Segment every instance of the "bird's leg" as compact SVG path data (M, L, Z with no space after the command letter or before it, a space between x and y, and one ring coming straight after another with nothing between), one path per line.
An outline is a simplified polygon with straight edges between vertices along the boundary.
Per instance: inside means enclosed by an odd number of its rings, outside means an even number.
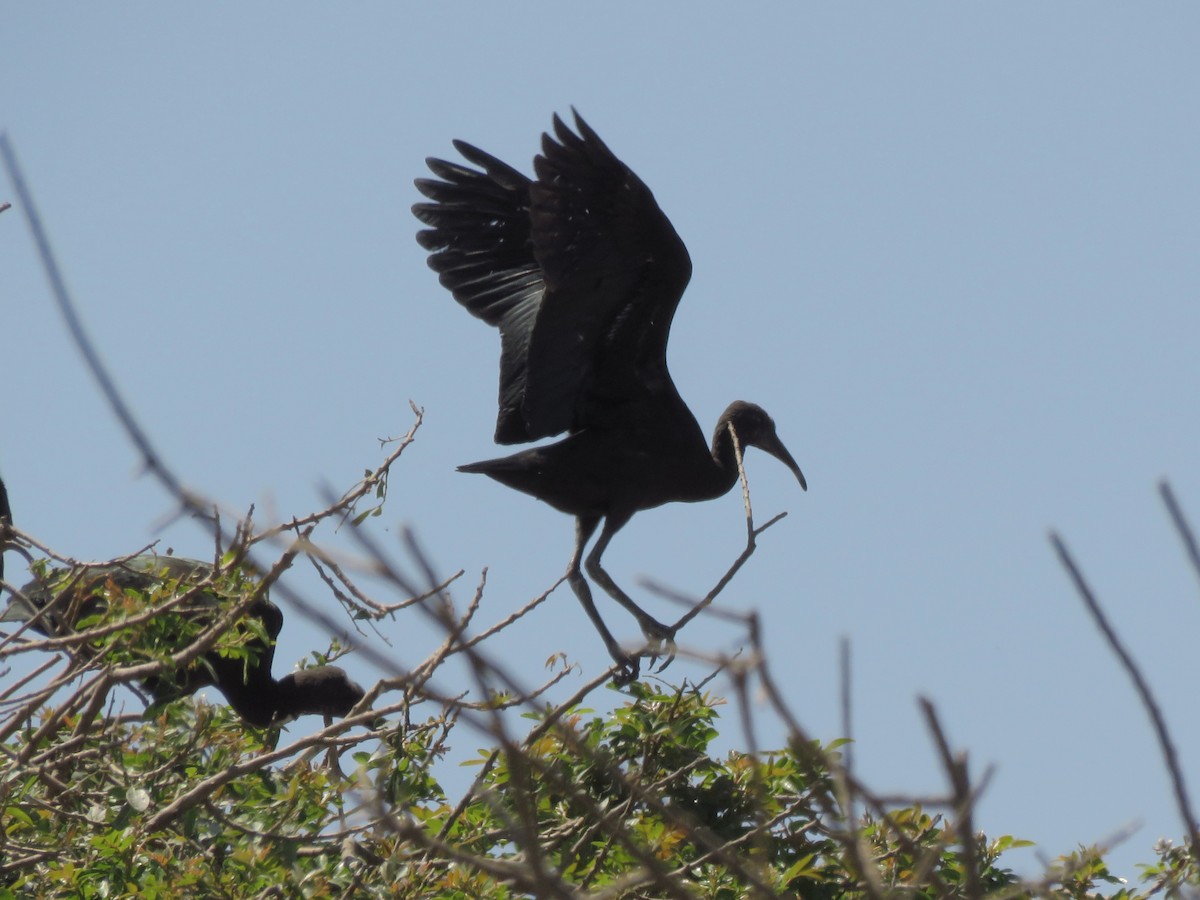
M629 684L637 679L640 672L640 665L636 656L631 657L623 651L600 616L593 599L589 586L580 569L580 564L585 546L599 524L600 517L578 517L576 525L577 535L575 549L566 573L567 578L574 592L605 644L611 657L621 668L613 680L619 685Z
M666 652L664 661L657 671L662 671L675 658L675 628L662 623L648 614L614 582L601 564L601 557L615 533L628 522L630 515L620 517L607 517L600 536L586 560L585 569L595 582L635 617L648 643L648 652L642 653L651 659L651 664L658 659L660 649L665 641ZM577 546L577 555L582 547Z

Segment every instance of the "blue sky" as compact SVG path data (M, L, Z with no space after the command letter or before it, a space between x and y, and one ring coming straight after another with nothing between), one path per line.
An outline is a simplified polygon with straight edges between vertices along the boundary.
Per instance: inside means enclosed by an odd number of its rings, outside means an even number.
M498 339L439 288L414 240L412 179L461 137L527 171L552 114L575 106L651 188L690 249L695 273L674 324L669 360L677 384L707 432L729 400L745 398L767 407L811 484L803 495L784 466L759 453L747 461L758 516L788 510L722 600L763 614L776 673L806 728L827 740L840 735L836 651L842 635L853 641L856 766L882 792L941 790L943 782L914 698L928 695L976 770L998 767L976 823L989 833L1033 838L1048 857L1144 823L1113 858L1127 875L1158 838L1183 833L1145 714L1054 559L1046 532L1061 530L1160 697L1195 794L1200 792L1200 733L1193 685L1200 593L1154 487L1165 476L1200 526L1196 344L1200 329L1197 7L1069 3L792 4L753 12L680 4L587 6L426 4L274 5L8 7L0 69L0 107L88 326L130 401L179 473L235 510L257 503L260 521L311 511L324 485L346 486L381 458L376 438L408 430L410 398L426 409L425 426L397 469L386 515L369 526L392 547L400 524L412 526L443 570L490 568L484 621L497 620L558 578L572 549L572 522L552 509L453 466L492 455ZM7 373L0 455L20 526L82 559L128 553L156 537L188 556L210 553L204 530L187 521L162 528L169 506L108 413L59 323L22 218L0 215L0 340ZM614 578L633 590L642 575L700 595L739 553L744 533L737 492L719 501L640 514L605 555ZM508 639L507 651L529 682L559 650L595 673L607 658L573 597L564 591ZM404 618L390 626L398 665L422 660L432 638ZM681 641L704 652L739 646L727 625L698 619ZM281 666L322 644L322 636L291 617L277 659ZM601 600L618 637L636 638L633 621ZM675 681L707 671L681 658L667 673Z

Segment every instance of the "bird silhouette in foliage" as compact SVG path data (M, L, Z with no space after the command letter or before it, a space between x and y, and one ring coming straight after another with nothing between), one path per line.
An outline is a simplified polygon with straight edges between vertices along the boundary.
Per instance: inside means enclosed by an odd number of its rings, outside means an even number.
M207 686L215 686L244 721L258 728L278 724L301 715L345 716L366 694L340 667L329 665L305 668L277 680L271 675L276 640L283 626L283 612L265 596L254 599L235 628L247 632L238 654L213 649L176 670L143 679L141 683L156 704L173 701ZM150 554L114 563L50 569L12 595L0 616L0 621L30 623L29 628L46 637L68 637L94 624L128 593L169 597L191 592L192 596L165 615L178 615L188 622L190 638L180 635L179 650L237 601L208 563L176 557ZM7 490L0 479L0 525L12 522ZM85 643L78 652L88 655L93 651ZM3 580L3 556L0 552L0 580Z
M500 329L501 349L497 444L518 444L566 433L566 438L504 457L460 466L459 471L481 473L576 517L576 544L566 573L570 584L618 666L615 681L625 684L639 677L639 656L657 658L666 644L666 666L673 656L674 629L648 614L612 580L600 561L611 540L636 512L670 502L711 500L728 492L738 480L738 448L758 447L786 464L806 490L803 472L777 435L774 421L760 406L737 400L721 414L710 444L672 382L665 360L671 321L692 272L688 251L648 188L576 113L574 131L555 115L552 134L544 134L532 179L463 140L453 144L469 165L432 158L426 161L435 178L418 179L415 186L429 201L415 204L412 211L427 227L416 235L441 283L471 314ZM635 617L649 644L637 654L623 651L599 614L580 563L594 581ZM585 561L584 549L602 522L600 533Z

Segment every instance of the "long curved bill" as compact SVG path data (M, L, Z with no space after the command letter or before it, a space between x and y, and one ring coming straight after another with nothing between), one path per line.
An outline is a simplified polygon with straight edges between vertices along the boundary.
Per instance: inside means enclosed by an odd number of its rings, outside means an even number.
M772 434L767 438L762 438L758 444L759 448L773 456L782 462L795 474L802 489L807 490L806 480L799 466L782 442L776 435Z

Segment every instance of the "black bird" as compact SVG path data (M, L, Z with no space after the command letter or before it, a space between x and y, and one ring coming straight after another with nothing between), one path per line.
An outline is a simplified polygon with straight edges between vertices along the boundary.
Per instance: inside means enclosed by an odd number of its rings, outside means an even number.
M244 644L245 657L224 656L214 648L178 671L145 679L142 684L156 703L169 702L211 685L220 690L231 706L247 723L260 728L306 714L345 716L365 694L341 667L327 665L298 670L277 681L271 674L276 640L284 624L282 610L264 597L251 603L245 618L258 620L262 630L252 629ZM0 617L0 621L31 622L31 628L46 637L64 637L75 633L80 623L104 613L110 600L130 590L142 593L159 592L174 596L214 574L211 564L170 556L144 555L119 563L51 570L13 594ZM188 617L198 633L219 615L223 598L218 588L206 587L174 611ZM0 479L0 518L11 524L11 512L4 483ZM0 581L3 577L3 561L0 553Z
M576 113L576 134L555 115L553 136L544 133L533 180L469 143L454 141L457 151L477 169L431 157L426 162L437 179L417 179L416 187L429 201L413 205L414 215L430 228L416 234L442 284L472 314L500 329L502 344L496 442L521 443L568 432L566 439L501 458L460 466L459 471L483 473L577 518L577 538L566 576L619 667L618 684L634 680L639 671L638 655L655 657L661 641L673 642L674 630L646 613L611 580L600 559L614 535L636 512L670 502L708 500L725 494L738 479L735 445L759 447L788 465L806 490L804 474L776 434L774 422L761 407L740 400L730 405L719 419L710 445L677 391L667 370L666 351L672 317L692 272L687 250L647 187ZM602 520L605 524L585 563L588 574L635 617L651 646L636 656L623 652L602 620L580 569L584 548Z

